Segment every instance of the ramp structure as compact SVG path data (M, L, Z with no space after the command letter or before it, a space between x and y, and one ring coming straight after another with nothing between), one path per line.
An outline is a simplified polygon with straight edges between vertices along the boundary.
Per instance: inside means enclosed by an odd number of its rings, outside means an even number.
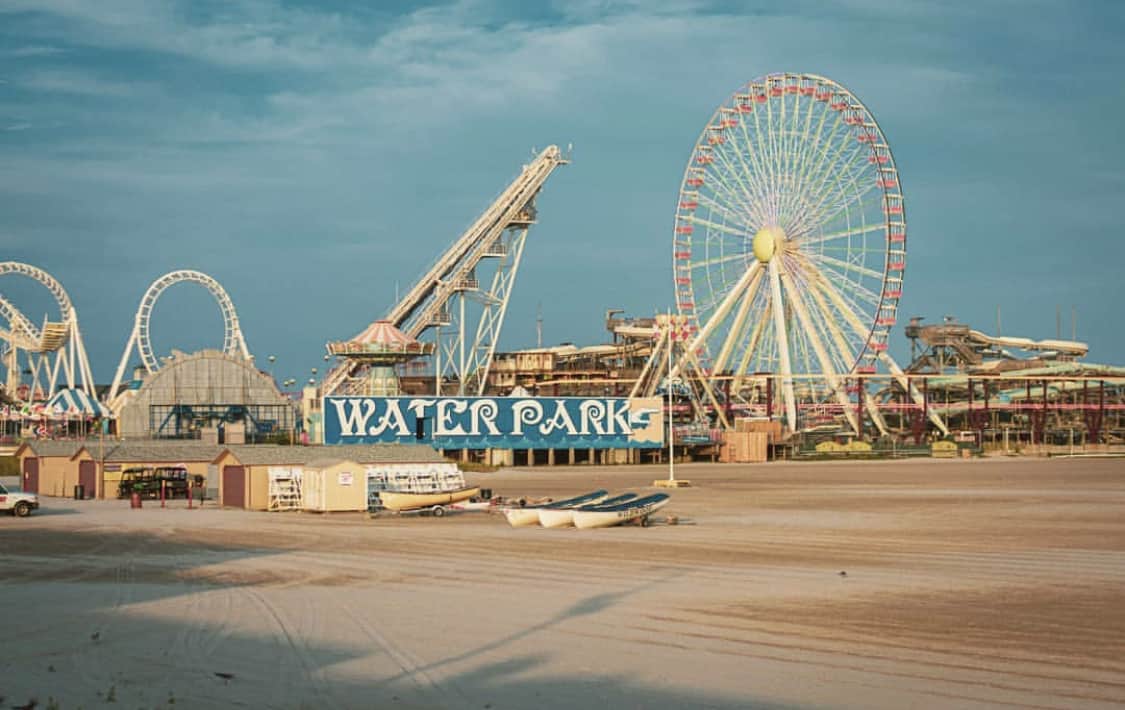
M438 259L382 319L416 340L431 342L436 394L478 395L483 391L521 261L528 230L536 221L535 198L556 167L570 162L556 146L549 146L539 154L458 239ZM364 363L353 359L339 364L325 377L322 394L360 394L365 386Z

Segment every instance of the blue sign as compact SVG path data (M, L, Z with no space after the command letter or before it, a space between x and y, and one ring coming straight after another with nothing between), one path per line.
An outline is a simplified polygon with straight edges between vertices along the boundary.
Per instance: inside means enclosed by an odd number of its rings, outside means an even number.
M323 402L325 444L426 443L440 449L659 448L663 442L663 417L660 399L583 398L455 397L357 397L329 396Z

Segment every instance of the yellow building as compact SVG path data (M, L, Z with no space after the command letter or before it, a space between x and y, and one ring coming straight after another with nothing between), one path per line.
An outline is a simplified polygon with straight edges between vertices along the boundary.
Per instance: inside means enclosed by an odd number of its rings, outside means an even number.
M308 509L322 511L367 510L367 481L369 473L377 472L386 475L413 470L419 466L457 468L430 447L421 445L379 444L381 445L303 446L247 445L226 447L215 459L212 470L219 483L218 498L222 506L258 510ZM300 491L285 493L279 484L284 480ZM284 494L291 500L283 506L279 499Z
M81 442L65 441L36 441L23 442L13 455L20 461L21 483L22 490L45 496L69 497L74 495L75 487L81 483L84 487L84 497L92 498L97 496L97 476L95 459Z
M368 505L368 495L366 481L366 466L351 460L332 457L312 459L304 466L302 480L302 505L305 510L320 512L365 511Z

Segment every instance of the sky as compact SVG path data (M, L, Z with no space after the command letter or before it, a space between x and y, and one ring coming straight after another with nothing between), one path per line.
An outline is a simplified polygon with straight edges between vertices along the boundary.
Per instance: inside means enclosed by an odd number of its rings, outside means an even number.
M905 189L910 238L901 317L952 315L984 330L1013 335L1053 339L1061 309L1062 333L1090 343L1089 361L1125 364L1122 216L1125 90L1125 3L1071 0L695 2L527 2L474 0L433 3L247 0L0 0L0 259L30 262L58 277L74 299L96 379L110 381L147 285L165 272L189 267L218 278L236 305L249 347L260 363L274 354L276 377L301 379L320 364L326 341L350 337L382 314L518 173L537 148L573 144L572 162L553 173L541 195L500 344L509 349L534 346L537 308L542 308L544 344L603 342L605 308L646 316L672 306L672 227L684 167L709 116L729 95L754 78L777 71L818 73L844 84L870 108L890 141ZM186 284L169 289L153 309L152 332L157 352L221 346L223 321L209 294ZM19 276L5 276L0 291L37 322L50 310L45 290ZM890 341L901 361L909 348L899 326Z

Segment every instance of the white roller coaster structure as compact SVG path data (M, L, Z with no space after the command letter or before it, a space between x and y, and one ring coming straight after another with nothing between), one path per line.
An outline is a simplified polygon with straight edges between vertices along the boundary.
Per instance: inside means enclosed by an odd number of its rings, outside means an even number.
M135 317L134 327L120 361L109 393L108 402L117 411L120 403L116 401L128 362L135 348L146 371L151 374L161 367L152 347L149 331L149 323L152 310L159 296L170 286L182 282L199 284L208 290L216 299L224 320L224 339L222 351L228 355L239 356L249 360L251 356L243 335L235 308L228 294L218 281L206 274L195 270L177 270L163 275L153 282L143 296Z
M521 260L527 233L536 220L535 198L554 169L569 162L557 146L552 145L541 152L435 263L388 313L384 318L412 338L432 338L434 345L434 365L437 394L441 394L441 381L448 379L456 383L457 395L482 394ZM362 385L359 363L349 361L338 364L327 376L321 387L324 394L352 394ZM491 275L480 273L487 267ZM466 305L474 309L467 314Z
M82 390L91 397L95 396L94 382L78 323L77 313L67 292L57 280L44 270L21 262L0 262L0 276L14 274L25 276L38 282L48 289L54 298L60 313L59 321L45 320L41 329L35 325L14 305L0 294L0 346L3 350L1 360L6 370L5 384L9 396L14 399L18 397L22 374L30 374L30 385L25 398L30 403L40 391L46 399L54 392L61 374L68 388ZM20 351L26 353L26 367L20 364ZM44 390L42 378L47 378Z

